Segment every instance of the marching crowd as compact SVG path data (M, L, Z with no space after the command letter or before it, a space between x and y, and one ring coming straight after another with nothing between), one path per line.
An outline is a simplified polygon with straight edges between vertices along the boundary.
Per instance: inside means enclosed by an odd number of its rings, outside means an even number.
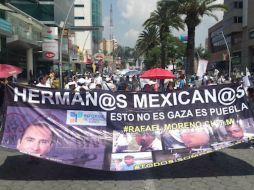
M123 76L114 74L110 75L103 75L97 71L95 74L91 73L79 74L72 74L64 77L63 81L63 85L64 89L73 90L79 92L85 90L93 90L98 89L114 91L119 91L117 90L126 91L136 91L153 92L164 91L168 92L179 89L193 88L197 88L201 86L217 85L218 84L239 83L244 82L243 77L233 77L235 78L230 80L229 77L222 74L213 75L209 75L206 73L201 77L199 77L194 74L188 78L183 74L176 73L176 79L165 79L163 82L158 80L143 79L138 76L140 75L128 76ZM32 80L29 85L34 85L39 87L56 88L60 88L59 79L56 73L52 71L49 74L45 74L39 77L38 80ZM253 76L247 77L251 80L253 80ZM254 88L252 84L249 88Z

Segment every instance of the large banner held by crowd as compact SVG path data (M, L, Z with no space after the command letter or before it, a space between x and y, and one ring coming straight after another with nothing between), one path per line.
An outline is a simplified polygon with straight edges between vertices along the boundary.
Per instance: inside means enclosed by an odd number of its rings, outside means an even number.
M249 108L243 87L239 84L229 84L225 85L208 86L196 89L190 89L165 93L90 91L80 93L56 89L36 88L17 86L7 86L5 93L5 107L4 120L1 132L1 146L17 150L23 153L65 164L93 169L113 171L124 171L137 170L165 165L193 158L243 142L254 138L254 128L253 113Z

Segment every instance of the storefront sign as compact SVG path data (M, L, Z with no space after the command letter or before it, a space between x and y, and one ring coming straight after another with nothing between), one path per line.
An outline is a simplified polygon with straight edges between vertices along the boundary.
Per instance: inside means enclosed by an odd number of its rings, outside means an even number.
M59 55L58 57L59 52L58 47L58 41L54 40L46 40L48 41L43 41L42 47L43 55L43 59L48 60L58 60Z
M45 27L43 33L43 38L54 40L52 39L58 39L58 27Z

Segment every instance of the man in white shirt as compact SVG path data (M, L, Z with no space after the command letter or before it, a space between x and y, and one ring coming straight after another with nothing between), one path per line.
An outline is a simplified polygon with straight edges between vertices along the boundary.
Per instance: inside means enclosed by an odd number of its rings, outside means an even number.
M102 84L103 79L102 78L100 75L100 74L97 70L96 74L96 78L94 79L94 83L97 84Z
M39 83L35 86L40 87L51 88L50 84L48 82L47 84L48 76L49 75L45 75L41 77L39 77Z
M138 145L140 145L139 151L143 152L146 151L162 150L162 145L161 140L159 140L156 136L154 132L145 132L143 133L138 133L135 135L135 139Z

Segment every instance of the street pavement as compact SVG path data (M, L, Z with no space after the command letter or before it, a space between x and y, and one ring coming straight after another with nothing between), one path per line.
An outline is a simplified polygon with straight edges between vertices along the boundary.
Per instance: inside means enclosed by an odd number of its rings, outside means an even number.
M38 164L30 164L29 157L12 151L1 148L0 151L0 190L102 190L106 189L111 190L123 190L127 189L134 190L164 190L168 189L173 190L180 190L184 189L193 190L243 190L252 190L254 186L254 149L249 149L246 143L235 147L226 149L212 154L166 166L138 171L128 172L119 172L121 173L99 171L63 165L41 159Z

